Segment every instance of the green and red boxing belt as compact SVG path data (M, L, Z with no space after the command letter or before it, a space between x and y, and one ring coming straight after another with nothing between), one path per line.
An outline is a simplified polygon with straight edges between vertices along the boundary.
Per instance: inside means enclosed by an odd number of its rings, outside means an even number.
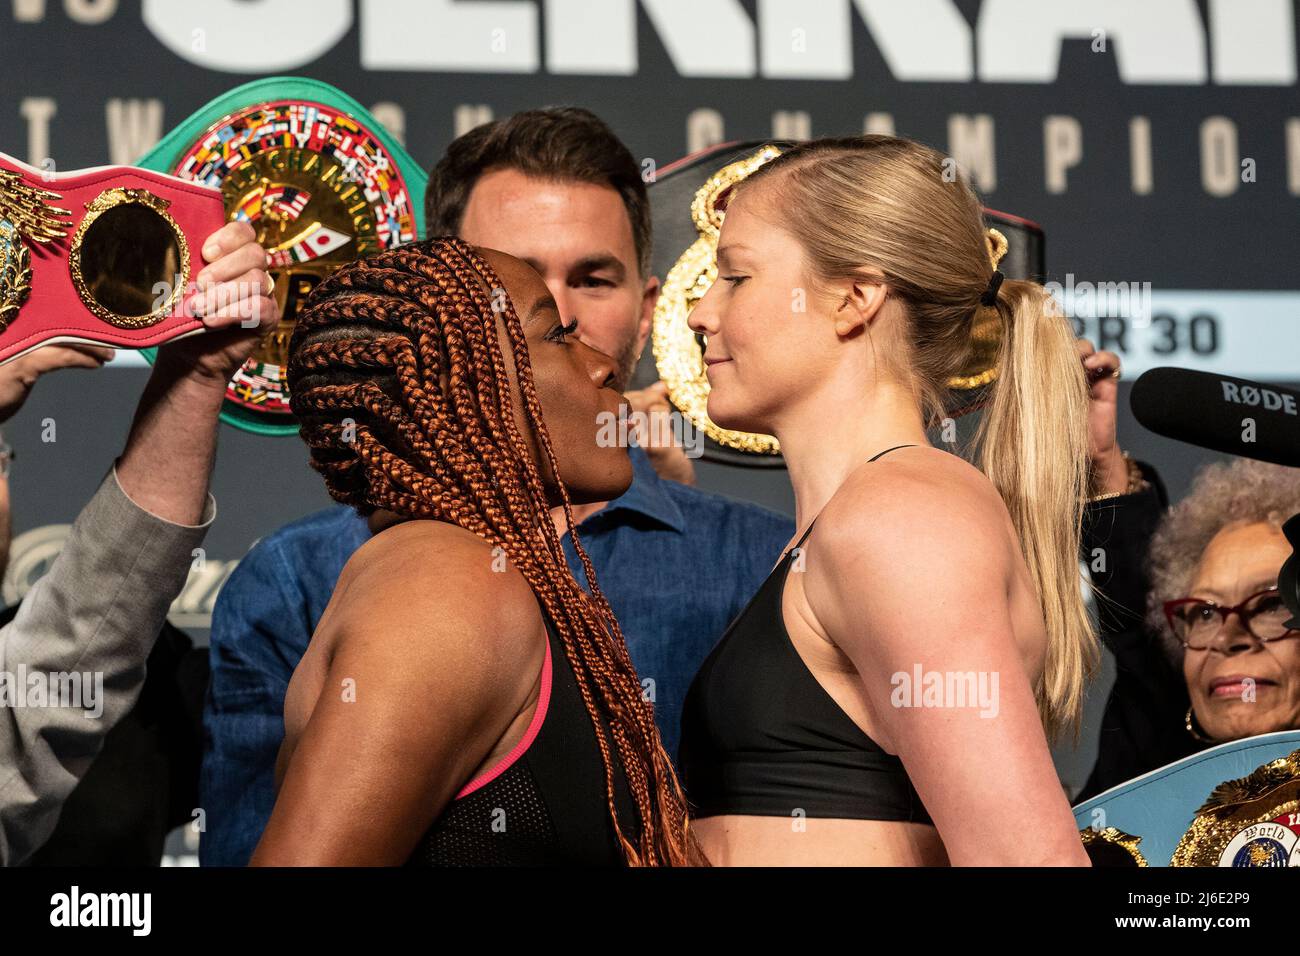
M211 101L174 129L134 167L103 167L52 176L0 153L0 364L50 341L70 341L142 350L152 362L154 346L203 328L188 308L203 240L229 220L249 222L268 253L282 320L229 383L222 420L262 435L295 433L283 372L298 305L323 277L343 263L415 240L422 233L426 174L364 107L334 87L309 78L275 77L248 83Z

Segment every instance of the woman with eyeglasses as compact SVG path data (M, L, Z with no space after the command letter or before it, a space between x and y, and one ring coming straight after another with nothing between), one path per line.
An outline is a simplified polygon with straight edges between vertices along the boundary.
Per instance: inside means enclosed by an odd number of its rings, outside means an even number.
M1169 653L1179 662L1190 702L1183 721L1187 734L1199 743L1221 743L1259 734L1300 728L1300 631L1286 627L1291 616L1278 589L1279 570L1293 551L1280 526L1300 510L1300 470L1243 459L1208 467L1199 476L1190 495L1167 514L1153 541L1151 555L1153 587L1148 606L1148 623L1162 633Z
M1082 800L1210 746L1261 734L1300 728L1300 632L1286 627L1291 616L1278 589L1279 572L1292 550L1280 526L1300 509L1300 470L1240 458L1201 470L1188 496L1160 517L1147 549L1149 582L1144 621L1102 631L1116 661L1116 679L1104 715L1096 769L1077 799ZM1136 595L1112 594L1103 586L1103 608L1112 620L1135 622L1143 615ZM1117 515L1116 525L1123 543L1142 539L1149 505L1137 512Z

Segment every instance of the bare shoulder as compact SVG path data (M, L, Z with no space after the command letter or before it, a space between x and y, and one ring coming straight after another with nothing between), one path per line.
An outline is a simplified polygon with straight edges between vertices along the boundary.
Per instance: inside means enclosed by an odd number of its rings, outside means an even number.
M974 646L971 631L975 619L989 625L1002 621L1015 583L1019 547L1004 504L987 478L965 460L939 449L919 448L891 455L857 470L827 504L812 531L802 584L810 612L827 639L851 657L861 674L883 666L891 673L921 646L932 659L948 645L968 654Z
M377 635L396 652L411 652L412 663L432 655L445 661L447 653L485 663L532 644L540 655L542 645L533 639L543 630L537 602L522 573L488 542L459 527L441 521L415 520L395 525L372 537L352 556L342 572L321 627L328 626L337 641L367 640Z
M1010 524L1006 508L993 485L982 472L955 454L928 446L902 449L858 469L833 496L816 522L809 544L820 546L833 565L896 565L900 562L979 558L988 567L997 567L1005 560Z

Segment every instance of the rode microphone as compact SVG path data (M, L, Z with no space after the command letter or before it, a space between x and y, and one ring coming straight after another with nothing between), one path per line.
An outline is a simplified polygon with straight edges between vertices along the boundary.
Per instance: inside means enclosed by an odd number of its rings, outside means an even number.
M1292 555L1287 559L1279 573L1279 590L1292 616L1284 625L1289 628L1296 629L1300 628L1300 515L1295 515L1286 521L1281 529L1293 549Z
M1143 373L1133 385L1129 403L1135 417L1145 428L1163 436L1211 450L1292 467L1300 467L1300 393L1272 385L1207 372L1162 366Z

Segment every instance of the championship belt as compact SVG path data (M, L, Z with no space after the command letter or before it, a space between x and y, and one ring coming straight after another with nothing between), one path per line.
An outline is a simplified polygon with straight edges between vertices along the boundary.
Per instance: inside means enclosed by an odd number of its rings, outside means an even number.
M183 122L140 160L140 165L220 189L228 219L249 222L271 257L270 269L282 318L228 385L221 420L258 434L296 434L285 380L288 346L300 303L323 278L340 265L417 239L422 231L426 173L360 103L326 83L307 78L277 77L251 82L211 101Z
M1300 867L1300 731L1286 731L1247 738L1211 748L1116 787L1074 808L1076 823L1094 865L1202 867Z
M723 144L694 153L659 170L649 191L655 237L653 271L666 277L654 313L652 344L658 376L665 383L670 401L705 437L703 458L735 465L784 466L775 437L720 428L708 418L706 407L709 388L703 360L704 341L686 324L691 310L716 279L716 248L727 202L734 186L794 143L764 140ZM1045 280L1043 229L1026 219L985 209L986 225L999 231L1008 244L998 266L1008 278ZM986 318L975 326L971 365L949 383L952 414L957 415L980 407L987 387L996 377L995 363L1000 343L999 322Z
M217 190L158 173L127 167L105 167L50 174L0 153L0 365L38 347L59 341L135 349L156 345L202 329L202 321L187 308L196 255L206 237L224 223L223 199Z

